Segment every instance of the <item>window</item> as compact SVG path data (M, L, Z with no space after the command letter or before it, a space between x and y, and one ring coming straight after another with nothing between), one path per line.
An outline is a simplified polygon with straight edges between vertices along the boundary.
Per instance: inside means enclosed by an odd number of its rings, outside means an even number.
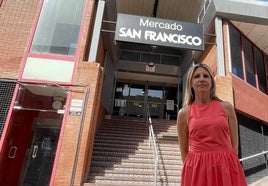
M231 24L229 24L230 49L231 53L231 61L232 73L264 93L268 93L268 56L262 51L242 33L234 26Z
M140 52L132 51L125 50L121 50L120 55L120 59L122 60L135 61L139 62L140 60Z
M241 78L242 79L244 79L243 70L242 62L242 58L241 51L242 51L240 37L240 33L231 25L229 25L230 31L229 30L230 36L230 41L231 51L232 69L232 73Z
M261 51L256 47L254 46L255 61L257 70L258 80L259 90L265 93L266 93L267 89L266 91L266 80L265 71L265 67L263 59L263 55Z
M77 46L81 23L85 5L85 0L56 0L46 0L43 5L38 23L32 44L31 48L31 52L44 53L57 54L74 56Z
M141 61L144 62L152 62L158 64L160 64L160 54L146 53L142 53L141 56Z
M264 60L265 67L265 71L266 73L265 72L266 80L266 89L268 92L268 57L266 54L265 56L265 62Z
M245 63L246 71L246 79L248 83L255 87L256 87L256 82L255 73L253 57L253 52L251 42L249 41L244 37L242 37L244 59Z
M160 64L169 65L179 66L180 64L181 59L179 55L166 54L158 53L147 52L143 51L127 50L121 49L120 52L120 60L133 61L138 62L142 62L146 63L148 62L152 62L156 64Z

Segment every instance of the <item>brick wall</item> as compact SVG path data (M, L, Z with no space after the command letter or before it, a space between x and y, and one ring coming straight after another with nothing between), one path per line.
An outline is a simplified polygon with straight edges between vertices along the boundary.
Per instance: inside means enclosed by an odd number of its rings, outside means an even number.
M78 66L77 72L75 76L75 80L74 84L87 85L89 88L89 94L87 98L86 97L87 102L85 110L84 116L79 116L67 115L62 140L60 153L58 159L56 172L54 181L54 185L70 185L72 175L74 172L75 176L74 185L80 185L80 182L85 180L87 175L88 169L90 164L90 160L93 146L95 132L99 115L99 110L101 106L100 97L101 99L101 93L103 78L103 74L102 69L98 63L84 62L80 62ZM85 87L73 87L73 91L71 99L84 99L85 95ZM78 140L81 127L82 125L82 129L81 138L79 142ZM76 153L77 147L79 147L78 152L78 157L75 157ZM80 145L78 146L78 142ZM74 168L75 162L76 164Z
M218 74L215 78L216 84L216 93L219 98L225 101L227 101L231 103L232 104L234 104L233 93L232 83L232 79L231 76L218 76Z
M217 73L217 63L216 59L217 60L216 56L217 56L216 44L207 44L204 51L201 55L199 59L199 61L204 63L208 65L212 70L215 76ZM211 37L209 41L211 43L215 43L215 37Z
M252 118L263 121L263 122L268 123L267 107L268 103L268 99L267 95L266 95L260 91L259 91L254 87L245 82L239 78L235 76L232 76L232 80L234 93L235 103L235 108L246 115L246 116L250 116Z
M36 17L37 9L39 2L38 0L14 0L10 1L8 0L4 0L0 8L0 49L1 53L0 58L0 78L10 78L17 79L19 71L22 61L24 53L26 50L32 27L34 22L34 18Z

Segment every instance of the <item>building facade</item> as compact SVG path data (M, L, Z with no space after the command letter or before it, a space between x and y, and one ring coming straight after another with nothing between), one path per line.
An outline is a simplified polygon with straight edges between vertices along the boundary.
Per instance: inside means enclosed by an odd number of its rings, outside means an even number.
M240 159L249 182L253 182L267 175L268 131L268 13L268 2L264 0L187 0L170 1L160 0L135 1L131 0L61 0L53 1L35 0L15 1L0 0L0 101L1 108L0 113L0 182L6 185L37 185L42 182L46 185L81 185L87 182L93 148L95 132L105 116L138 117L145 117L147 104L153 118L174 120L182 104L184 85L187 69L195 62L208 64L213 70L217 84L217 94L221 99L231 102L236 109L239 125ZM167 29L167 22L170 23L170 31L173 24L195 23L202 26L204 38L204 49L200 50L182 47L166 46L163 42L154 44L144 42L115 40L118 13L156 20L158 26ZM126 32L125 36L133 39L133 32ZM154 25L148 26L148 30L153 29Z

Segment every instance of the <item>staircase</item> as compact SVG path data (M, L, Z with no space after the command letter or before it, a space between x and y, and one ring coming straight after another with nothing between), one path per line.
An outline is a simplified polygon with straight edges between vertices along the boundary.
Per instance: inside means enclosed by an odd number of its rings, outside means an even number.
M136 186L154 186L154 160L152 148L149 145L149 133L147 124L145 123L145 119L140 118L122 117L113 117L112 119L104 121L98 130L95 139L90 170L87 183L83 186L121 185ZM164 120L154 119L152 120L154 131L156 136L159 156L157 185L166 186L180 186L180 176L182 165L179 149L176 125L176 121L172 120Z

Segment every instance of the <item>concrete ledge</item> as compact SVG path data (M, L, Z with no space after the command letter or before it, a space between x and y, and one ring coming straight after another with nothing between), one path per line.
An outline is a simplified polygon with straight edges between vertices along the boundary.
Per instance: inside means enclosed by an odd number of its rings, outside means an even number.
M250 186L268 186L268 176L265 177L251 184L248 185Z

